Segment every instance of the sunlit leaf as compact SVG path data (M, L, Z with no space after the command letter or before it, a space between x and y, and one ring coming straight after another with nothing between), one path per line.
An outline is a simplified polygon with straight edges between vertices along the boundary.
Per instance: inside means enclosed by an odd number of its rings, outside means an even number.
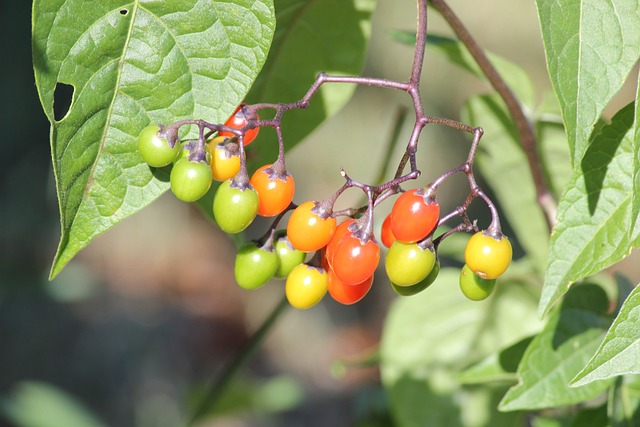
M271 0L177 0L170 2L147 0L132 2L121 0L36 0L33 4L33 54L36 82L43 108L51 123L51 147L61 215L61 240L51 273L52 277L59 273L72 257L98 235L149 204L168 188L166 170L151 171L137 152L136 138L142 128L153 122L167 123L186 118L199 118L218 123L224 121L244 97L265 61L274 31L275 17ZM68 113L57 120L54 114L54 94L60 83L73 87L73 99Z
M624 374L640 374L640 331L638 327L640 323L640 287L636 287L634 291L629 295L599 348L585 368L576 375L573 381L573 386L578 386Z
M537 5L550 77L560 104L575 168L579 168L579 163L587 150L590 136L606 105L618 91L640 55L640 14L638 0L537 0Z
M603 127L600 132L594 135L593 140L580 164L579 168L573 175L559 204L557 217L559 222L553 231L544 288L540 303L540 313L546 313L550 308L567 290L570 284L580 279L596 273L627 256L633 244L629 231L633 224L631 216L631 201L633 197L633 173L630 167L634 160L633 145L634 130L632 126L634 119L633 105L629 105L614 116L610 125Z
M594 398L608 388L609 382L596 382L579 388L571 388L568 383L586 363L600 343L609 324L609 320L605 314L609 304L606 293L599 287L594 285L582 285L576 287L574 291L568 294L562 306L553 313L543 331L535 337L528 347L520 363L518 370L519 383L510 389L501 402L499 409L505 411L547 408L573 404Z

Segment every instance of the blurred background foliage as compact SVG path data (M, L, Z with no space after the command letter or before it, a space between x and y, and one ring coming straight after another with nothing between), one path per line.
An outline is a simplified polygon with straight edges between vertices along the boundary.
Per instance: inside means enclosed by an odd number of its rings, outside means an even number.
M33 79L30 46L30 2L13 0L0 4L1 55L9 61L0 69L2 79L0 113L3 133L0 156L0 426L31 427L165 427L180 425L198 398L247 343L250 336L282 298L283 282L274 282L252 293L240 290L233 281L234 243L203 217L196 207L183 204L168 194L93 242L52 282L46 281L59 234L58 211L51 166L47 121L40 107ZM328 298L310 311L285 311L263 346L211 412L215 416L201 425L230 426L392 426L374 357L389 304L396 298L382 277L374 283L373 292L355 306L340 306ZM297 183L296 201L326 197L343 182L338 172L341 165L355 179L372 182L377 176L398 113L409 106L407 94L360 86L343 111L323 124L287 155L287 164ZM473 0L451 0L451 4L483 47L521 65L530 73L540 93L549 89L534 3L529 0L483 2L482 8ZM415 29L414 0L378 0L364 74L404 81L411 63L412 49L391 39L391 31ZM423 75L423 95L430 115L458 118L461 106L470 95L488 90L486 84L433 55L427 57ZM464 135L441 128L428 128L423 134L418 160L423 184L461 162L469 142ZM455 189L462 181L455 181L440 195L444 210L458 204ZM450 35L444 23L431 12L430 33ZM362 196L352 190L338 203L347 206ZM259 235L265 224L258 220L246 234ZM610 107L613 112L627 101L623 92ZM412 123L404 123L400 138L407 141ZM392 153L392 165L401 157L402 146ZM382 219L390 206L382 206L378 218Z

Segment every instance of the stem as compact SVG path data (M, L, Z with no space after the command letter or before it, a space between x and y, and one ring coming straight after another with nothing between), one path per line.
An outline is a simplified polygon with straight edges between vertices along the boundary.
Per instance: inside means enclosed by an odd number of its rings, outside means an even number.
M416 42L413 63L409 82L417 87L419 84L424 60L424 56L426 44L427 22L427 0L419 0L417 5L418 11L418 19L416 35Z
M542 168L536 145L536 137L531 124L516 97L490 62L482 49L477 43L457 16L449 7L444 0L428 0L448 23L456 35L464 44L493 87L504 101L516 125L522 146L528 161L530 171L535 185L537 200L545 215L550 230L556 222L555 216L557 207L549 189Z
M209 389L201 401L200 401L185 427L193 426L198 421L206 414L222 395L238 372L242 369L255 353L262 343L268 333L288 305L286 298L283 298L277 305L265 320L258 330L252 335L249 341L218 379L212 383Z

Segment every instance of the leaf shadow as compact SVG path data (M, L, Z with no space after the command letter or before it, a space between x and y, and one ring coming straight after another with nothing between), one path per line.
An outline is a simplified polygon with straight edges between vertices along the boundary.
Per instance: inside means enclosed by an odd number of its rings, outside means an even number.
M607 175L608 169L621 143L624 139L633 122L633 104L629 104L618 112L612 119L612 123L595 130L592 135L590 144L581 161L580 167L584 176L585 188L588 198L588 206L590 215L594 214L600 199L604 181ZM630 115L630 119L625 116Z
M534 337L532 336L524 339L516 343L511 346L500 352L499 357L499 363L503 370L506 372L516 373L521 360L526 350Z
M168 166L163 167L159 168L156 168L149 166L149 168L155 178L162 182L169 182L170 180L170 173L172 168L172 164Z
M555 329L553 333L552 344L553 351L555 351L572 338L583 333L592 328L600 328L604 326L603 316L605 316L609 307L609 302L607 294L600 286L589 283L572 286L567 294L560 308L560 315Z

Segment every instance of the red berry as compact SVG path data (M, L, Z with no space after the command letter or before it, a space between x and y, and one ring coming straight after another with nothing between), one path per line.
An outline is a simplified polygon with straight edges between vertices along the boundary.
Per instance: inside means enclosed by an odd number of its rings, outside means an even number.
M251 118L247 116L245 108L248 104L240 104L230 118L226 121L224 125L231 128L239 130L243 128L247 125L249 120L259 120L259 116L257 114ZM259 131L259 127L254 127L256 128L249 129L245 132L243 141L245 146L251 143L257 135ZM229 132L221 131L218 136L230 137L236 136L233 133Z
M380 249L377 243L373 240L369 240L364 243L357 237L349 231L340 241L336 247L332 260L331 266L337 277L346 285L356 285L366 280L374 274L379 262L380 256Z
M393 243L396 239L391 228L391 215L389 214L385 219L382 225L381 234L381 240L384 245L389 249Z
M396 239L405 243L413 243L422 240L434 230L438 223L440 212L440 208L438 203L435 199L431 200L425 198L423 194L424 189L413 189L402 194L396 201L392 209L391 216L391 230Z

